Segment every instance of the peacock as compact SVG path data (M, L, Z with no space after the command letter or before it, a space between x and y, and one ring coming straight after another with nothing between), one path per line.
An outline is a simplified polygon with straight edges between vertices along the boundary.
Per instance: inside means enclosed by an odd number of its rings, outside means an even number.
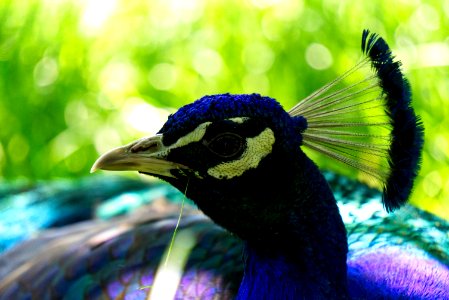
M81 203L82 210L69 209L64 218L52 220L58 226L30 239L27 234L15 235L15 241L5 245L8 250L0 256L0 299L334 299L449 299L449 254L448 223L406 204L419 169L423 139L423 125L412 109L409 86L385 41L377 35L365 30L362 35L362 51L365 56L350 70L304 99L287 112L275 99L257 94L221 94L205 96L171 114L156 136L144 138L105 153L94 163L92 170L131 170L158 177L172 185L137 183L132 180L118 179L111 185L110 178L101 178L96 184L109 186L109 192ZM304 149L328 156L345 168L360 171L362 180L381 188L381 192L330 172L321 173ZM139 201L151 203L126 213L109 209L107 198L116 204L125 199L124 211ZM90 220L85 211L109 214L110 218ZM75 204L81 197L66 197L60 208ZM48 226L39 222L35 227L42 228ZM60 189L67 192L71 187Z

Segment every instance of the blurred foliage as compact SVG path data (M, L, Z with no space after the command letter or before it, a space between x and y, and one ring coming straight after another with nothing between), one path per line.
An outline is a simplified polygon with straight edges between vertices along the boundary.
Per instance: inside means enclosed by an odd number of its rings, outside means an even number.
M287 108L320 86L352 66L360 56L361 31L365 28L383 35L402 62L413 89L415 107L426 125L426 143L422 170L412 201L420 207L449 218L449 133L448 129L449 69L449 2L436 0L367 1L233 0L224 1L188 0L84 0L1 0L0 6L0 176L9 179L41 179L84 176L99 153L137 138L157 131L171 111L206 94L256 92L276 98Z

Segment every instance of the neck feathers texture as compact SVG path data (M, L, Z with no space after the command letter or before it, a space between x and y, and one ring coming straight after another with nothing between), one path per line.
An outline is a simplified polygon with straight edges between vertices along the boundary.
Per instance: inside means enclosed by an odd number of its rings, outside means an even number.
M314 171L317 167L307 158L301 169L305 174L309 174L306 181L303 176L297 178L295 190L289 192L297 195L282 195L291 198L292 205L288 215L284 216L288 225L284 232L272 240L268 239L263 242L255 242L247 241L245 249L245 272L239 291L237 299L348 299L346 262L347 248L346 232L334 198L327 183L321 174ZM306 171L310 168L310 172Z
M237 299L241 300L246 299L348 299L346 280L346 268L331 262L324 269L316 258L311 258L300 262L296 262L291 257L279 253L271 257L261 254L247 245L245 251L245 271L243 279L241 283Z

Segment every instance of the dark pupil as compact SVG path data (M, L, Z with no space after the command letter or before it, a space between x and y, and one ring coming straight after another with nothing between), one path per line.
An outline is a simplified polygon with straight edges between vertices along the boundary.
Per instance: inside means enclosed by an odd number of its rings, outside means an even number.
M211 141L208 146L211 151L220 156L225 157L230 157L236 155L242 148L243 143L241 137L237 135L228 133L229 134L223 134L218 136Z

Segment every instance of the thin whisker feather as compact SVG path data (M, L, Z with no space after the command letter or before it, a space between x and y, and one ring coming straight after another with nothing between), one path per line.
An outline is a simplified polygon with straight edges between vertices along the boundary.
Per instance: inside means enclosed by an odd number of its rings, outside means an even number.
M315 99L315 102L303 107L303 111L299 112L302 115L307 115L308 112L317 110L328 107L336 103L341 102L344 100L350 100L356 98L356 95L364 95L363 93L367 94L375 91L366 92L379 86L377 82L356 92L350 92L349 89L351 88L344 88L337 91L324 97ZM365 82L365 79L353 85L353 87L361 83ZM345 95L338 98L334 98L341 94ZM325 102L327 100L331 100L333 101Z
M330 116L338 114L340 114L343 112L347 113L354 112L364 111L381 107L383 107L383 104L375 105L376 106L364 107L360 108L360 106L362 106L365 104L383 99L380 97L376 97L378 98L373 98L363 102L356 103L341 107L335 109L331 111L320 112L313 114L307 116L308 119L319 118L319 117ZM351 110L350 108L354 108L355 106L356 108Z
M358 127L379 126L391 126L390 122L346 122L348 123L342 122L338 122L326 120L327 121L318 121L308 122L308 128L320 128L327 127L332 128L345 127Z
M336 150L341 152L345 154L349 153L342 150L344 149L361 154L367 155L365 154L372 155L378 157L387 159L388 157L388 151L381 150L365 149L362 151L350 147L342 144L334 144L323 142L324 141L314 140L310 139L309 141L327 148ZM350 156L357 157L358 159L362 158L360 156L352 155Z
M330 143L344 144L353 146L357 147L361 147L363 148L365 147L373 149L383 149L382 146L389 146L385 144L359 143L345 140L333 138L323 136L315 135L317 134L304 133L304 136L306 136L312 139L329 142ZM387 150L389 149L384 149Z
M316 132L316 134L321 135L327 135L325 134L341 136L362 137L365 137L382 139L389 140L391 139L391 136L387 135L382 135L368 134L362 133L350 132L334 130L330 130L315 128L310 128L309 127L308 132Z
M378 175L378 170L372 170L364 165L360 164L358 161L350 159L342 155L337 154L332 152L325 148L315 144L309 143L308 141L304 141L304 144L308 146L308 147L335 159L365 173L371 176L380 181L382 181L383 176L379 174Z
M364 65L370 62L369 58L366 57L361 60L352 68L347 71L340 76L330 82L303 99L301 101L288 111L288 113L292 116L296 116L299 109L308 102L312 100L318 96L322 94L353 73Z
M379 153L363 152L356 152L364 155L362 156L351 153L350 151L355 152L354 149L338 145L328 146L329 145L324 145L318 142L311 142L317 145L325 146L327 148L340 153L344 156L349 156L354 158L359 161L364 161L367 163L360 163L361 165L365 165L373 167L377 167L379 173L385 172L382 170L387 167L388 163L387 159L388 157L387 153L382 153L384 154ZM368 156L375 159L382 158L384 159L377 161L370 159L364 158L364 156Z

